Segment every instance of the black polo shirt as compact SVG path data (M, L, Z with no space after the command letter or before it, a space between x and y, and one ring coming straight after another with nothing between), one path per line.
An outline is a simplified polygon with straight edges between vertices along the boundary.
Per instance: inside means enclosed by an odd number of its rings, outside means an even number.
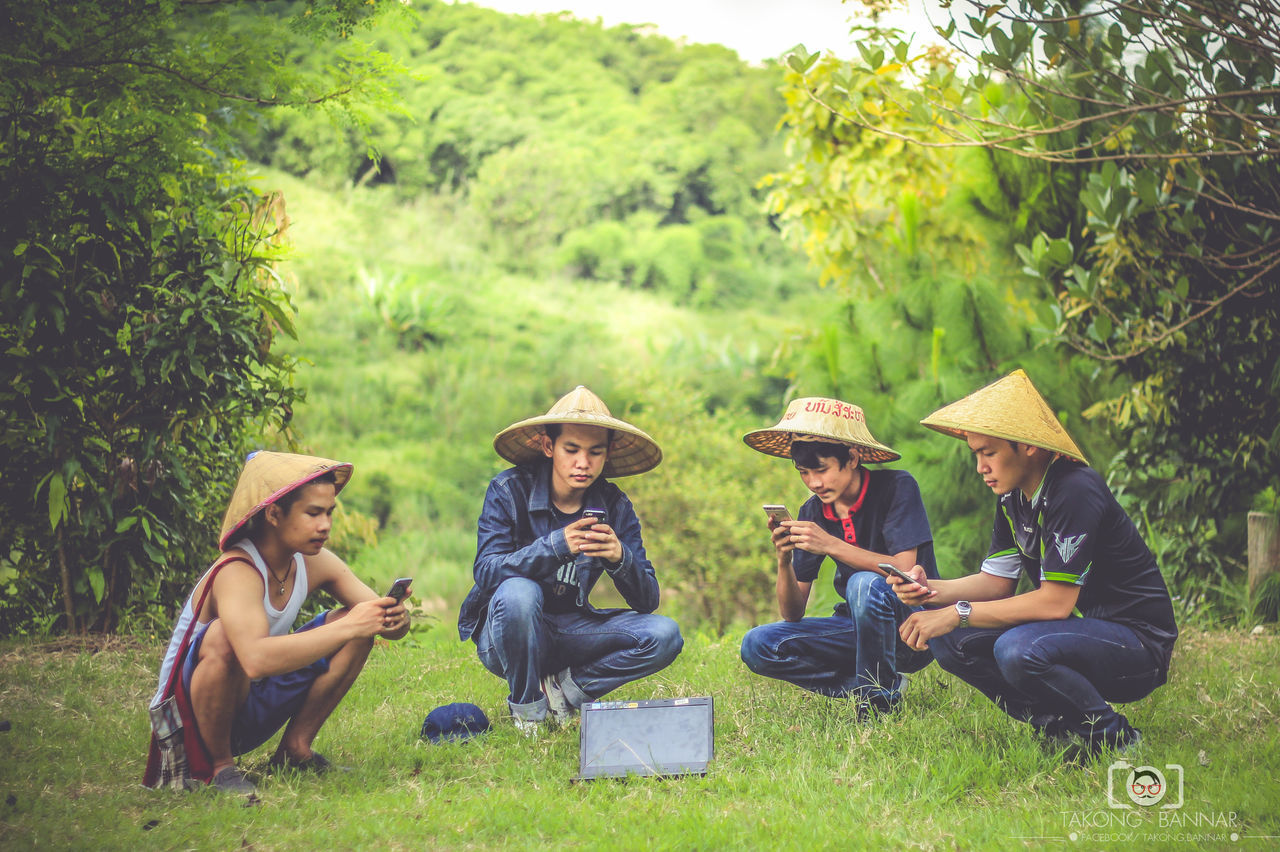
M815 495L809 498L799 509L798 520L816 522L827 532L861 548L890 556L913 548L917 550L916 562L924 568L929 579L938 577L929 523L917 482L911 474L902 470L863 469L865 493L860 503L842 520ZM823 557L796 548L792 553L793 572L799 582L811 582L817 578ZM843 599L849 577L857 569L834 559L836 569L834 587Z
M1134 629L1168 660L1177 634L1170 596L1153 554L1098 472L1084 464L1061 457L1052 463L1037 491L1029 501L1018 488L999 497L989 553L981 568L984 572L1015 580L1023 570L1037 588L1043 580L1072 583L1081 586L1077 607L1084 616L1118 622Z

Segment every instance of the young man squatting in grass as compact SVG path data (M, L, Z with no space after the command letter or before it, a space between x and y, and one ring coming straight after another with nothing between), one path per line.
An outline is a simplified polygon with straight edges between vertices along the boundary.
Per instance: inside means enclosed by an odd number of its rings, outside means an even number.
M1177 631L1168 590L1154 558L1133 523L1021 369L920 421L929 428L967 440L980 476L998 497L990 550L978 573L952 580L927 580L928 591L915 584L894 585L903 602L931 607L910 617L900 633L912 647L932 649L941 666L983 692L1013 718L1027 722L1053 742L1079 737L1089 753L1136 746L1142 735L1106 702L1132 702L1144 697L1165 682ZM1024 571L1036 588L1014 596L1019 577Z
M361 672L377 635L393 640L405 636L410 624L405 608L393 598L380 596L355 577L343 561L326 548L337 494L351 476L351 464L287 453L252 453L243 469L224 520L219 543L226 564L217 572L200 614L192 612L207 582L207 571L185 603L160 670L160 688L151 705L160 703L174 665L182 665L181 683L190 699L199 733L212 768L211 777L200 779L223 791L253 796L255 787L235 764L234 757L258 747L288 722L270 763L272 767L325 772L332 764L311 747L315 736ZM344 608L322 613L295 632L289 631L309 594L319 588L329 592ZM192 618L198 619L185 660L175 658Z
M460 608L459 635L476 643L479 659L491 673L508 680L508 706L519 730L534 734L550 715L555 722L567 722L583 703L593 701L621 686L667 667L684 646L678 626L672 619L653 613L660 600L655 570L645 555L640 523L627 496L605 477L640 474L661 462L660 447L644 431L611 416L604 402L581 385L558 401L546 414L515 423L493 439L496 452L515 465L490 481L478 523L477 553L473 570L475 584ZM604 574L610 578L629 608L601 610L588 603L589 592ZM590 509L604 510L600 521L583 513Z
M768 521L777 562L776 594L782 621L752 628L742 640L741 657L750 670L829 696L857 700L861 716L872 710L889 713L900 704L907 675L929 664L932 654L911 649L899 638L898 627L912 612L885 582L879 563L889 563L904 571L916 565L929 577L937 577L930 527L918 485L910 473L900 470L868 470L862 463L895 461L901 456L871 437L861 408L833 399L805 398L793 400L777 426L748 433L743 441L760 452L792 460L811 496L800 508L796 520ZM843 600L829 617L803 617L812 585L825 557L836 563L834 586Z

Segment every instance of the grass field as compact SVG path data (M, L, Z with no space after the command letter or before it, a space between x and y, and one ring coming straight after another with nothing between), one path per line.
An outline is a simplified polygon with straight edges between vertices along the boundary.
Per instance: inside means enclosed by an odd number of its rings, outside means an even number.
M715 849L908 848L931 849L1272 849L1280 842L1280 810L1273 768L1280 763L1280 644L1275 633L1187 632L1177 646L1171 683L1125 710L1146 739L1132 761L1161 768L1175 784L1171 763L1183 767L1183 807L1122 810L1108 807L1108 760L1078 766L1038 744L1025 726L1010 722L976 692L932 666L914 678L902 714L861 725L848 705L750 675L737 659L738 636L689 635L682 656L664 673L622 689L615 697L632 699L711 694L716 701L716 756L706 777L569 783L578 766L576 727L527 741L502 717L506 684L486 672L449 625L435 625L375 650L365 671L316 744L352 773L325 777L263 777L256 808L216 794L156 792L140 788L148 729L145 706L154 688L160 643L120 638L3 645L0 649L0 717L12 726L0 735L0 849L454 849L527 848ZM496 723L492 732L467 744L429 745L417 735L427 710L455 699L478 702ZM273 744L242 758L248 771L261 774Z

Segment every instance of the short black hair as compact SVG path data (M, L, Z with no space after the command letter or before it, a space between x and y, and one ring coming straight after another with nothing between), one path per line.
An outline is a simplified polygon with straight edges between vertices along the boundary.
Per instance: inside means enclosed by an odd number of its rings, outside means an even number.
M793 440L789 450L791 458L797 467L816 468L821 464L820 458L834 458L842 469L848 462L852 460L849 451L851 447L846 444L831 442L799 441Z
M336 487L336 477L334 472L330 470L297 486L277 499L274 504L279 506L286 515L288 513L305 488L315 484L332 484Z
M554 444L562 432L562 429L565 424L561 423L548 423L543 427L546 434L553 444ZM606 438L607 446L611 446L616 431L612 429L606 429ZM580 424L583 425L592 425L590 424Z
M291 510L293 505L300 497L304 489L315 484L332 484L336 487L336 477L334 471L330 470L293 488L268 505L277 505L286 516ZM260 533L265 523L265 513L267 506L255 513L245 526L244 532L251 536Z

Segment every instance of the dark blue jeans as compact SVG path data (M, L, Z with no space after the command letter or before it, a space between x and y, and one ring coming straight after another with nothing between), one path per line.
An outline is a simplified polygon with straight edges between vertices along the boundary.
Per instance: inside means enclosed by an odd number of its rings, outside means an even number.
M1144 697L1166 681L1167 671L1162 658L1146 648L1137 632L1117 622L1086 618L1071 618L1059 621L1033 622L1006 629L970 628L957 630L928 642L940 666L980 690L1013 718L1029 722L1049 734L1075 733L1094 745L1126 745L1135 735L1126 718L1106 702L1131 702Z
M618 687L657 672L673 662L684 644L677 624L669 617L632 611L545 613L543 590L537 582L523 578L510 578L501 583L489 603L486 622L476 639L478 657L489 671L507 680L510 690L508 701L512 714L522 719L541 720L547 713L547 703L541 688L541 677L569 670L569 677L560 677L560 685L570 703L575 706L602 697Z
M851 575L846 590L849 614L772 623L751 629L744 637L741 648L742 661L755 673L779 679L823 695L834 697L854 697L887 712L900 700L899 674L921 670L933 659L931 653L911 650L898 636L898 626L914 611L901 602L881 576L861 570Z

